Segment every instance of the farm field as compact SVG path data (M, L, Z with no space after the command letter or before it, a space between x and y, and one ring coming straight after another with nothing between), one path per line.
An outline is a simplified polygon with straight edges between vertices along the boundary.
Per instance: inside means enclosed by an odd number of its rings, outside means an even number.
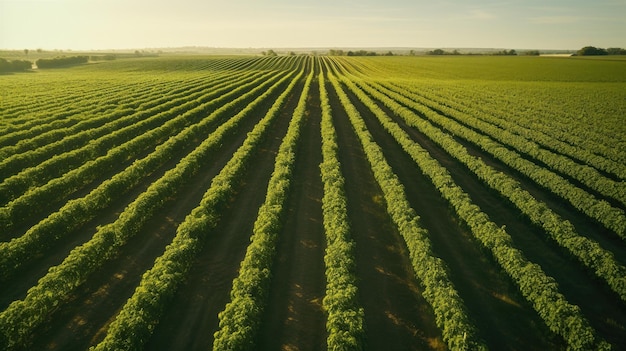
M297 55L272 57L234 56L171 56L129 59L0 76L0 349L21 350L437 350L626 350L626 60L571 57L354 57Z

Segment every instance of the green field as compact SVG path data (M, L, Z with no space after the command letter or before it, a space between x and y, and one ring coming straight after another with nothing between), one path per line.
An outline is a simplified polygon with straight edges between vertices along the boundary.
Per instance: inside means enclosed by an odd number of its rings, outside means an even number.
M464 56L368 57L312 56L166 56L123 58L68 67L0 75L0 350L203 350L582 350L601 349L626 350L626 60L617 58Z

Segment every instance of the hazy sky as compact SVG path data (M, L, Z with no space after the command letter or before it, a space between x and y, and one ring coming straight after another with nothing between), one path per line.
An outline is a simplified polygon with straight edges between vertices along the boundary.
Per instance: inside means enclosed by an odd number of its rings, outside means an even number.
M516 1L496 0L428 0L305 0L221 0L0 0L0 48L86 49L141 48L190 46L229 47L420 47L482 47L534 49L578 49L587 45L602 47L626 47L626 0L522 0Z

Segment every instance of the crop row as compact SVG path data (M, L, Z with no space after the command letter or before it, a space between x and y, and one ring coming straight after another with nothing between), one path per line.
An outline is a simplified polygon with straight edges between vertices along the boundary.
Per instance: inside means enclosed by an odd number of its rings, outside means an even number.
M440 106L445 106L451 108L464 114L470 115L497 126L507 131L533 141L540 145L553 151L570 157L602 171L613 174L621 179L626 179L626 167L622 164L605 157L596 154L578 145L573 145L555 138L546 132L556 128L549 123L533 124L532 128L521 125L513 121L496 117L498 114L507 112L511 114L511 111L502 111L497 105L470 107L463 104L463 100L458 97L458 102L453 94L444 95L443 93L437 94L426 89L421 89L409 84L402 84L394 83L398 88L407 89L412 93L412 97L423 104L436 108Z
M604 341L597 339L593 330L577 306L570 304L558 290L558 286L552 277L545 274L539 265L529 262L521 251L513 246L511 237L504 228L498 227L471 199L454 181L448 171L424 149L415 142L388 116L376 104L367 94L348 79L341 80L370 110L377 118L379 122L396 140L411 157L422 171L450 204L457 214L470 229L474 236L487 248L491 251L495 259L513 280L551 330L563 337L572 350L584 350L592 348L608 346ZM402 109L387 98L378 96L380 100L399 114L403 113Z
M265 310L271 278L273 262L276 255L276 243L284 221L285 208L291 185L291 177L297 155L298 142L306 108L306 101L313 76L312 69L306 80L305 85L294 112L286 134L279 148L275 162L274 170L268 184L265 201L261 206L254 224L253 231L248 248L240 267L238 276L233 280L230 298L223 311L218 314L219 322L219 329L214 335L213 350L248 350L253 348L256 334L259 328L262 315Z
M20 103L14 107L22 109L13 113L20 119L16 119L5 130L0 138L0 146L6 146L45 132L70 126L83 120L87 116L115 109L119 106L134 108L148 108L156 106L158 100L166 99L169 93L179 90L180 84L177 72L169 73L160 72L157 81L151 75L148 79L144 76L137 77L131 74L128 78L115 77L113 84L106 80L106 71L97 71L91 73L86 77L84 85L77 85L74 80L68 82L68 91L61 90L58 85L51 91L47 88L42 96L35 96L34 90L38 91L39 87L35 86L28 89L19 89L28 92L28 97L15 96L15 101ZM244 71L240 65L249 63L245 70L251 71L256 69L256 62L252 62L233 60L226 60L225 66L210 64L207 68L216 70L200 76L194 75L185 80L185 86L201 84L212 78L216 72L221 76ZM138 101L143 99L147 95L164 96L160 99L154 99L139 105ZM105 79L96 86L93 79ZM75 94L75 90L81 90L81 95ZM25 104L24 100L31 102Z
M400 91L386 89L383 84L379 89L396 100L401 102L410 108L424 116L437 125L441 126L454 135L458 136L471 142L512 168L527 176L538 184L568 201L576 208L614 232L626 241L626 216L623 210L611 206L608 202L598 199L582 189L577 187L558 175L522 157L517 153L498 143L456 122L451 120L424 106L415 102ZM528 199L529 194L523 197L529 201L524 207L533 212L543 212L539 209L547 206L535 200ZM484 176L480 178L488 182L488 177ZM521 205L522 200L517 200L517 205ZM537 223L541 223L541 221L532 220ZM567 224L561 224L562 228ZM512 200L510 196L505 196ZM417 117L413 118L417 121Z
M602 175L594 168L580 164L563 155L558 154L544 148L533 141L513 133L509 125L503 128L481 120L467 113L461 112L437 102L431 102L429 107L462 124L466 125L476 131L480 131L480 135L485 135L498 142L538 161L558 172L577 180L589 188L594 190L603 195L617 200L622 204L626 205L626 183L617 182ZM411 98L417 103L427 105L417 94L410 94ZM406 91L406 88L398 87L396 91Z
M441 259L433 255L427 231L421 227L419 218L408 202L402 185L385 159L380 147L376 144L367 129L358 111L351 102L335 77L329 74L329 79L349 117L355 131L361 143L377 182L381 186L387 206L387 210L405 241L408 249L415 274L424 287L423 296L433 308L437 324L442 331L443 338L451 350L474 350L486 348L482 341L478 339L476 328L470 321L464 303L449 278L445 264Z
M354 243L351 238L344 187L345 181L338 158L337 134L333 125L332 112L325 83L324 74L320 72L318 80L322 114L321 119L322 151L323 160L320 166L322 181L324 185L324 191L322 199L323 220L327 244L324 258L326 269L326 292L322 303L327 315L326 329L328 334L327 343L327 350L359 350L363 348L365 335L364 324L364 310L358 299L358 292L354 253Z
M400 97L396 94L385 95L363 82L359 82L366 91L405 120L407 124L416 128L438 144L451 155L464 164L482 180L510 201L534 223L542 227L545 231L554 241L567 250L599 277L605 280L612 290L616 292L622 300L626 300L626 269L617 262L612 253L604 249L595 241L586 237L579 235L569 221L565 221L555 213L544 203L537 200L529 193L520 187L518 183L503 173L495 171L492 167L486 165L480 158L469 155L466 149L451 137L421 118L413 112L392 99L396 98L404 104L411 105L411 100ZM422 110L422 114L439 118L432 112Z
M11 146L0 149L0 156L6 157L27 151L36 149L53 142L59 141L64 138L76 138L78 133L100 127L120 117L119 116L97 113L92 117L79 120L75 123L62 128L56 127L45 132L38 130L29 130L30 134L22 133L20 140ZM199 96L198 93L211 87L221 80L226 80L230 77L224 74L219 77L215 76L205 78L212 78L208 83L204 79L193 82L187 82L182 86L178 86L174 89L171 87L162 87L149 93L144 93L141 99L134 100L133 104L140 111L147 111L160 105L160 111L182 103L185 97L189 100ZM81 139L77 142L61 146L58 150L70 150L75 148L84 143L84 139ZM89 112L83 111L83 115L87 113L94 114L93 112ZM133 111L126 108L121 111ZM103 97L102 100L108 100L108 97ZM0 170L5 168L0 165ZM98 136L93 135L92 139ZM103 134L109 132L105 130Z
M175 238L152 268L143 275L140 284L110 327L104 340L96 346L94 350L140 349L149 337L165 306L184 277L201 246L204 238L216 226L225 203L234 190L232 186L244 173L246 165L276 118L287 97L301 77L301 72L290 84L277 99L265 116L248 135L244 143L235 153L231 159L218 175L213 179L210 187L204 195L199 206L194 209L178 227Z
M108 114L102 118L104 123L100 126L84 130L76 134L69 134L56 142L18 154L12 155L0 163L0 177L4 178L21 170L22 174L15 174L21 177L12 184L3 184L2 193L9 191L13 194L19 193L22 189L37 185L59 173L64 172L75 167L88 159L104 153L110 148L119 143L163 123L174 114L182 110L194 107L215 97L215 94L207 94L203 89L195 92L190 92L188 97L184 93L179 97L173 96L173 101L151 108L136 112L130 108ZM233 88L236 81L230 80L222 85L228 85L224 90ZM30 169L26 168L34 165L39 165ZM170 111L170 113L160 113ZM93 118L97 120L101 118Z
M594 104L592 111L602 112L602 108L614 105L603 103L608 97L591 101L586 101L586 106L580 106L570 107L566 105L573 100L577 100L573 91L574 87L570 86L558 90L553 87L549 90L550 94L546 96L546 92L539 90L535 92L524 90L524 94L520 94L515 98L511 98L510 94L504 95L501 91L496 93L480 92L472 97L472 101L465 101L472 104L472 108L488 111L492 109L495 113L506 107L515 107L501 114L507 118L513 119L519 124L532 129L536 128L554 139L563 141L568 144L577 145L594 153L623 164L626 160L619 150L626 146L624 140L599 125L602 121L597 120L585 121L586 109ZM603 120L614 117L615 111L609 111L605 113L599 112ZM545 97L555 96L556 103L542 102ZM462 92L453 93L458 96L457 100L460 101L467 98L462 97ZM603 85L602 89L605 94L610 91L610 86ZM597 128L582 128L578 121L583 122L582 126L587 125L593 125ZM582 85L580 89L595 89L588 85ZM565 108L569 108L572 112L564 113ZM564 99L560 96L573 96L569 99ZM597 116L594 113L589 113L589 117ZM617 93L612 96L619 97L621 93ZM524 96L524 100L520 95Z
M200 121L212 110L248 90L260 91L252 89L258 86L265 75L251 82L243 81L235 88L230 84L224 87L218 87L199 101L190 102L165 112L154 114L161 119L165 118L166 122L160 127L145 131L135 138L109 150L106 154L88 162L58 178L52 180L43 186L32 189L0 209L0 227L9 229L23 220L33 215L32 207L60 199L87 184L98 178L101 172L110 169L116 165L138 156L142 151L154 146L169 136L174 135L184 128ZM188 136L185 140L194 140L195 137ZM184 147L186 143L181 142L179 147ZM252 94L245 97L252 98ZM190 132L196 130L191 128ZM204 120L205 125L208 120Z
M51 311L68 296L70 292L85 281L86 277L95 271L106 261L115 256L120 247L124 245L130 237L134 236L153 213L165 204L165 199L173 195L185 181L199 170L201 166L219 147L225 138L235 132L242 122L254 109L280 89L289 76L286 75L255 100L217 129L194 150L182 159L176 166L165 173L163 177L153 183L123 211L115 222L98 228L91 240L73 250L59 266L52 267L46 275L40 279L37 285L29 290L25 299L13 302L0 316L0 345L12 346L21 344L37 325L43 322ZM240 97L216 111L228 111L239 105ZM24 254L23 246L6 250L11 254L15 251ZM262 89L265 85L260 85L258 89ZM74 211L80 212L80 207Z
M227 114L248 101L254 99L257 94L267 88L277 77L255 87L251 91L224 104L202 120L200 124L187 127L175 137L171 138L165 143L157 147L154 152L145 158L134 163L125 170L117 174L103 183L84 198L68 201L60 210L29 229L24 235L9 242L0 243L0 265L3 278L8 276L25 261L25 257L44 250L52 243L74 228L84 223L95 215L99 209L104 208L115 198L152 172L156 166L161 165L191 140L206 135L215 121L224 118ZM270 91L276 89L276 83ZM267 96L266 91L261 97ZM234 125L233 122L226 125ZM257 105L260 98L257 98Z

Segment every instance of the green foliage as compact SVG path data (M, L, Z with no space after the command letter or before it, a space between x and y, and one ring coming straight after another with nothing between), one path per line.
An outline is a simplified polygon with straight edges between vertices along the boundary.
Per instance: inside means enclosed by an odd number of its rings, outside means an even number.
M362 145L375 177L383 192L387 205L387 209L408 247L412 264L417 277L425 288L423 295L433 308L437 324L442 330L443 339L451 350L475 350L486 349L484 343L478 338L475 326L471 323L462 300L449 278L444 263L432 254L430 241L427 232L419 225L419 218L408 202L402 185L386 161L380 148L374 141L359 113L341 87L334 75L329 75L329 79L338 95L341 102L349 117L355 131Z
M446 199L480 242L491 251L495 259L519 287L521 291L552 331L562 336L572 350L583 350L605 346L606 342L596 337L594 331L577 307L568 303L563 295L558 291L558 287L554 279L546 275L539 266L528 261L521 251L513 247L509 234L490 220L470 198L453 180L448 171L415 142L376 105L372 99L364 93L368 93L425 134L440 144L448 152L455 155L454 150L465 151L452 138L441 133L435 134L437 130L422 120L416 115L392 99L362 81L357 81L363 90L359 89L351 80L343 79L344 83L368 106L387 130L413 159L425 175L429 177L435 186ZM466 155L458 158L464 162L473 157Z
M41 69L56 68L87 63L89 60L89 56L74 56L70 57L60 57L56 58L48 59L41 58L36 61L37 68Z
M32 68L32 62L25 60L15 60L9 61L3 58L0 58L0 72L19 72L27 70Z
M165 204L164 199L174 194L179 186L198 170L198 164L207 160L220 145L223 139L231 134L256 107L281 88L289 76L278 72L266 83L260 84L250 92L235 99L216 110L206 120L232 110L255 93L265 89L263 94L218 128L193 151L180 161L176 167L166 172L164 176L155 182L120 214L119 218L113 223L99 228L90 241L74 249L60 265L50 269L47 275L40 279L37 286L30 289L24 300L14 301L4 312L0 313L0 332L8 341L9 346L22 344L36 326L42 323L53 309L66 299L68 295L101 265L116 254L118 249L128 241L155 212ZM24 255L29 251L22 249L28 245L38 245L46 238L44 233L21 237L17 245L7 248L7 254L11 254L10 258L1 257L10 270L14 270L17 263L15 252ZM68 221L81 216L80 212L85 210L79 199L75 201L78 205L69 209ZM222 189L231 189L222 186L223 182L214 179L214 183ZM152 328L156 320L151 319L147 327ZM200 222L200 230L205 228L204 222ZM195 247L185 244L174 247ZM214 216L206 216L207 220L213 220ZM157 274L162 275L160 270L156 270ZM271 87L267 90L267 85L272 83ZM157 303L156 312L160 308ZM232 162L240 164L238 160Z
M578 56L595 56L608 55L608 53L605 49L593 47L594 46L588 46L581 48L577 53Z
M274 170L268 185L265 201L260 208L254 225L251 243L248 247L240 268L238 277L234 279L232 289L230 294L231 300L219 314L219 329L214 335L213 350L249 350L253 348L255 336L260 324L261 317L267 303L267 294L271 278L271 270L275 255L277 238L282 225L283 214L291 183L291 179L300 132L306 109L306 101L313 75L312 71L307 78L296 108L291 119L286 135L283 139L276 157ZM293 84L303 75L300 74ZM274 113L278 113L277 107Z
M365 332L364 311L358 299L358 292L354 258L354 244L351 239L344 185L345 181L341 173L337 152L337 136L333 125L332 114L323 73L320 73L318 78L320 93L322 116L321 127L323 160L320 166L322 181L324 185L324 194L322 200L323 219L327 244L324 260L326 265L326 294L323 300L323 306L328 316L326 325L327 333L327 350L361 350L364 345Z

